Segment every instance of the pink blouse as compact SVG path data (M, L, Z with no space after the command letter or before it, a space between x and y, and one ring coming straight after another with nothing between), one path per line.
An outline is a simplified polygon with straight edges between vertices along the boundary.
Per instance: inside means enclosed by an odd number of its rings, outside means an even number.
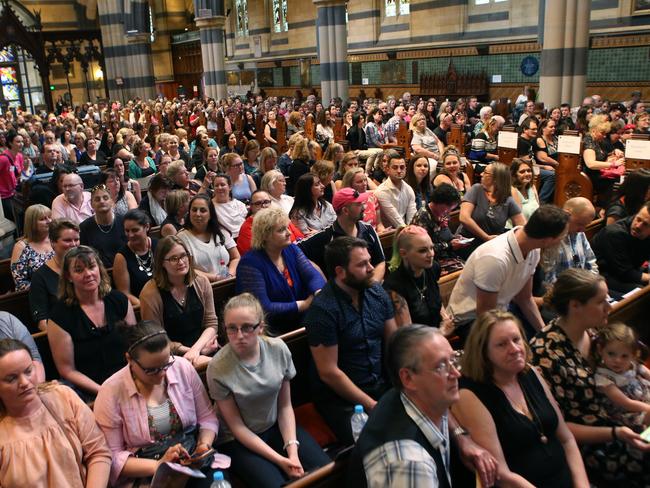
M113 455L110 480L112 486L128 486L131 480L119 477L129 457L140 448L154 442L150 435L146 400L136 389L128 364L105 381L100 388L94 406L94 411L97 422L104 433L109 447ZM205 389L198 374L192 364L182 357L176 357L174 364L166 371L167 393L179 416L184 428L196 426L218 433L218 421Z

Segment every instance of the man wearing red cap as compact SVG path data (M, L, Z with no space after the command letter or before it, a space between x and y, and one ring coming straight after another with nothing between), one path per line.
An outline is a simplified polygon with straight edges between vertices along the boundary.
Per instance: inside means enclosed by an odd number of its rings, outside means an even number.
M361 193L351 188L343 188L334 194L332 204L337 215L337 220L330 226L299 242L298 245L307 257L326 273L326 268L324 258L325 246L335 238L343 236L355 237L363 240L368 243L371 263L374 268L373 279L378 282L382 282L385 271L385 258L379 237L373 227L361 221L365 210L364 205L370 195L366 192Z

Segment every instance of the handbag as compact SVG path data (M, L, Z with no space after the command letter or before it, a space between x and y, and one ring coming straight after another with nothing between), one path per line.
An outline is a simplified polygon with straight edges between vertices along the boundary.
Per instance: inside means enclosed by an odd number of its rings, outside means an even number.
M616 180L625 174L625 168L624 164L614 168L606 168L600 170L600 175L602 178Z

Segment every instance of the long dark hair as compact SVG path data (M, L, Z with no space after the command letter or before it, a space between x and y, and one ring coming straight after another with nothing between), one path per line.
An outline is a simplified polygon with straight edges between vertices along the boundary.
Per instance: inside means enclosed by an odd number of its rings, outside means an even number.
M294 190L294 202L289 214L291 218L295 217L297 212L301 211L306 215L311 214L315 208L312 195L312 187L317 176L311 173L306 173L299 178L296 182ZM319 200L322 205L325 201L325 199L322 196Z
M425 156L417 155L413 155L409 160L407 165L405 181L412 187L414 191L419 192L423 200L427 200L431 190L430 179L428 173L418 184L414 169L416 162L420 159L425 159L427 162L427 166L431 169L428 160Z
M101 172L100 177L100 184L106 185L107 180L113 177L117 178L119 184L119 188L117 197L114 203L123 198L125 191L125 187L124 182L122 182L119 176L114 168L108 168ZM129 172L125 171L125 175Z
M646 200L646 196L650 187L650 169L646 168L641 168L627 175L618 192L616 199L624 198L624 205L629 216L635 215L642 207Z
M198 194L191 199L188 206L188 216L185 221L184 226L185 229L192 230L193 228L190 217L192 205L196 200L200 199L204 201L208 207L210 216L207 225L207 230L211 235L215 245L225 244L225 240L214 206L208 196L204 194ZM218 235L219 240L216 239Z

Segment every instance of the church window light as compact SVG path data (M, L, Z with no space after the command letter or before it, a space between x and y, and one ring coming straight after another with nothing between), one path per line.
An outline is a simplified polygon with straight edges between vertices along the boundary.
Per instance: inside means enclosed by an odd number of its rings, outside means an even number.
M273 0L273 9L274 31L276 33L288 31L287 10L287 4L288 0Z
M248 15L247 0L235 0L236 12L236 27L237 35L242 36L248 36Z

